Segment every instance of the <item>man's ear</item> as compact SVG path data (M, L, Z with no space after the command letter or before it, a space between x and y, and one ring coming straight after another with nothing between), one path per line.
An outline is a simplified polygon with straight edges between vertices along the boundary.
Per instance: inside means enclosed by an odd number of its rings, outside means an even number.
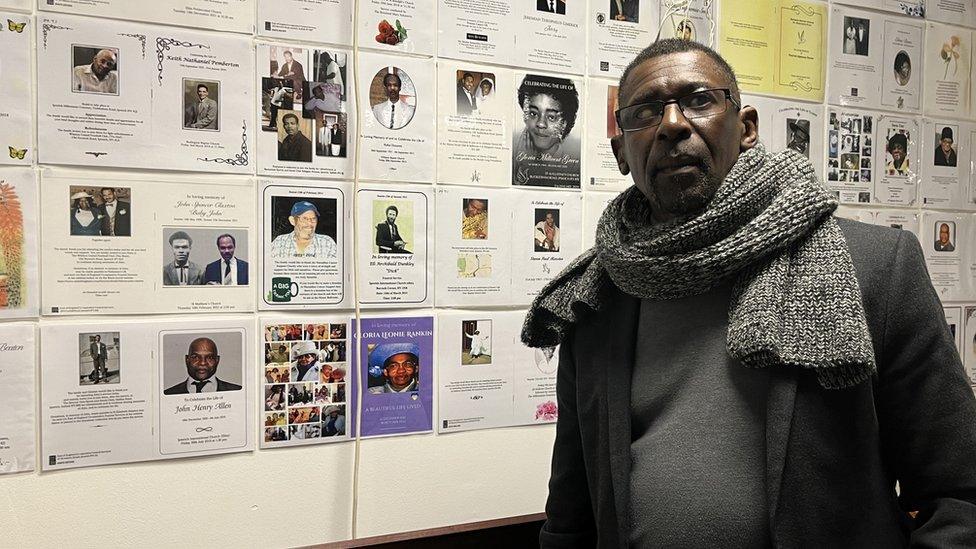
M742 107L739 112L739 118L740 122L743 126L743 132L740 144L740 152L743 152L754 147L757 143L759 139L759 131L758 112L754 107L746 105Z
M613 153L617 161L619 171L623 175L629 175L630 170L624 155L624 134L618 134L611 137L610 142Z

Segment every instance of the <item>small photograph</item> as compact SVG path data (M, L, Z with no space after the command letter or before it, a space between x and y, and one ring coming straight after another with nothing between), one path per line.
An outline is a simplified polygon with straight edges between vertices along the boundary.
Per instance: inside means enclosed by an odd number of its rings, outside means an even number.
M341 87L337 84L328 84L320 82L304 82L303 96L305 99L302 108L302 114L304 118L320 120L323 113L337 113L342 111Z
M857 170L851 170L849 173L850 181L855 182L859 182L860 180L860 172Z
M869 55L869 42L870 20L863 18L845 16L843 19L842 37L844 54L853 55L865 56Z
M491 344L492 324L491 320L469 320L461 322L461 331L462 335L460 360L462 365L485 364L491 364Z
M488 253L459 253L457 261L457 272L458 278L490 278L492 273L492 256Z
M282 111L278 110L277 131L278 148L277 157L278 161L304 162L308 163L312 162L312 122L291 111Z
M863 116L862 119L863 123L862 125L864 134L871 134L873 130L873 116Z
M934 225L935 237L933 249L937 252L955 252L956 230L956 226L954 221L936 221Z
M295 440L301 440L317 438L321 437L320 430L320 425L316 423L314 424L309 424L293 425L289 426L290 439Z
M609 0L610 20L634 23L639 23L639 0Z
M943 126L939 132L935 134L934 162L934 166L956 167L958 162L957 157L957 151L954 142L954 128L950 126Z
M320 421L321 417L321 409L317 406L310 406L304 407L289 408L288 413L288 422L290 425L307 423L312 423Z
M832 159L828 159L827 163L828 167L833 168L839 168L839 160L836 158L830 158Z
M131 196L131 189L124 187L94 187L69 185L70 236L108 236L127 237L131 236L132 217Z
M871 174L871 170L862 169L861 171L860 169L860 180L864 182L870 182L871 180L872 175Z
M864 191L858 193L858 203L870 203L871 199L871 195L870 192Z
M795 151L809 158L810 132L810 120L791 118L787 120L786 136L787 148Z
M380 126L393 130L400 130L409 124L413 117L418 99L415 86L410 77L403 70L390 65L379 70L371 81L369 92L369 103L376 121Z
M565 15L566 11L566 4L565 0L536 0L537 4L537 11L553 13L554 14Z
M903 86L907 85L911 78L912 70L910 55L905 50L900 50L895 56L893 69L895 80L899 86Z
M278 132L279 111L289 111L294 109L294 88L288 80L264 77L262 81L262 98L261 121L262 131Z
M828 181L837 181L839 177L839 175L838 171L835 167L831 167L828 171L827 177Z
M330 365L332 372L327 372L323 371L321 378L324 383L342 384L345 382L346 372L345 366L341 364Z
M288 196L271 196L270 256L275 259L329 259L338 260L337 231L338 208L337 199Z
M71 91L77 93L86 93L106 95L119 95L119 81L118 77L119 63L119 49L114 47L81 45L72 45L72 60Z
M345 113L322 113L321 116L316 115L315 125L316 129L316 140L315 155L321 157L347 158L347 124L348 118Z
M264 442L273 442L286 441L288 440L288 436L285 428L279 427L266 427L264 430Z
M560 234L559 223L560 212L558 209L540 208L534 209L534 217L535 223L533 235L534 235L534 252L558 252L560 248L559 232Z
M325 340L329 339L329 325L325 323L320 324L305 324L303 339L307 340Z
M346 328L347 328L345 323L330 323L329 338L332 339L346 339Z
M369 394L411 393L419 390L419 375L422 364L418 345L410 342L401 342L397 343L367 344L368 360L368 389Z
M289 46L270 45L270 63L268 77L282 79L293 88L296 102L301 103L303 99L302 92L303 85L306 80L304 66L308 50Z
M325 383L322 383L317 386L315 390L314 401L315 404L326 404L331 403L331 399L332 391L331 386Z
M341 436L345 435L345 405L330 405L323 407L321 425L321 436L326 437Z
M265 383L285 383L289 382L289 376L290 370L289 363L286 361L282 363L277 362L268 364L265 367ZM284 345L279 346L284 348Z
M248 241L247 230L238 228L192 228L164 227L162 233L162 285L167 287L204 286L247 286L249 282L249 264L247 259Z
M863 169L870 169L871 167L871 159L868 157L862 157L861 160L860 167Z
M674 37L689 41L695 40L697 35L693 21L686 19L682 19L677 22L674 31Z
M216 81L206 81L183 78L183 129L219 131L219 99L220 83Z
M265 413L264 424L265 427L278 426L285 426L287 423L287 417L285 413L281 412L275 412L271 413Z
M345 391L346 383L337 383L334 392L333 390L332 401L334 403L342 403L346 402Z
M618 107L618 86L612 85L607 87L607 104L606 117L607 121L606 128L606 134L607 140L622 133L619 128L616 118L615 113Z
M838 152L839 141L838 130L830 130L828 133L828 158L837 158Z
M346 89L345 84L348 80L347 65L347 54L342 52L323 50L313 50L312 54L313 64L313 71L311 80L318 83L336 86L341 100L346 101Z
M841 170L840 175L839 181L844 182L850 181L849 170Z
M831 111L828 118L828 126L834 129L837 129L839 125L838 119L837 112Z
M408 200L382 200L373 200L373 206L372 210L375 227L374 253L385 254L412 254L409 248L413 241L413 202Z
M320 343L321 355L326 362L346 362L346 341L326 341Z
M265 335L266 341L295 341L302 340L302 325L298 324L282 324L280 325L273 325L265 327Z
M841 147L841 153L860 153L860 136L858 135L848 134L843 136Z
M456 114L460 116L478 115L491 113L495 105L495 84L496 78L493 73L474 71L456 70Z
M898 175L902 176L910 174L909 144L910 136L906 130L889 130L886 143L885 168L886 175Z
M79 385L83 386L99 384L119 384L121 380L120 375L120 332L115 332L79 333Z
M293 345L291 353L292 360L290 370L290 378L292 382L316 382L321 380L321 370L329 365L323 364L321 357L322 353L315 342L309 341L303 341Z
M860 134L862 129L862 120L860 116L848 116L846 115L841 117L840 128L847 133Z
M276 384L274 385L265 386L265 411L269 412L285 410L286 400L285 384Z
M305 382L303 383L292 383L288 384L287 393L287 407L307 405L312 403L314 398L315 386L315 382Z
M488 238L488 208L489 204L488 199L482 198L463 198L462 204L461 238L467 240L478 239L482 240Z
M163 333L162 344L162 358L163 370L162 383L165 395L235 391L241 390L243 382L243 333L236 331L211 333Z
M847 170L853 170L859 168L859 162L860 156L855 153L849 153L845 154L842 154L840 160L841 168Z

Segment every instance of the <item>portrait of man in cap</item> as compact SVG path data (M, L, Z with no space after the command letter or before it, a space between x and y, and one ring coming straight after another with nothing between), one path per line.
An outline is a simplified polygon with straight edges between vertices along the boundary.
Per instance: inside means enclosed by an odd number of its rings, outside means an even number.
M809 131L810 121L801 119L787 119L787 143L786 147L795 151L809 158L809 151L810 133Z
M937 137L937 141L934 154L934 166L957 167L957 154L954 146L954 137L952 127L947 126L942 128L941 132Z
M372 386L368 389L370 394L399 393L417 392L419 385L419 373L420 363L418 346L413 343L388 343L376 346L369 355L368 363L371 377L376 378L381 376L383 380L383 385Z
M288 220L294 231L278 235L271 243L271 257L278 258L311 257L322 259L337 257L337 244L330 236L316 233L320 212L315 204L305 199L294 203L291 208Z

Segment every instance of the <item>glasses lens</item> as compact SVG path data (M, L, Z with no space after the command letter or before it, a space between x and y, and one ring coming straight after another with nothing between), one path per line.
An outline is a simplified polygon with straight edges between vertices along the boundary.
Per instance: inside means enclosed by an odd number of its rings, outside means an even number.
M724 90L709 90L694 93L679 99L678 104L686 118L693 118L709 116L713 116L724 112L726 105Z
M632 105L620 110L620 125L622 130L634 130L648 127L656 125L660 123L663 115L663 102L650 102L646 103Z

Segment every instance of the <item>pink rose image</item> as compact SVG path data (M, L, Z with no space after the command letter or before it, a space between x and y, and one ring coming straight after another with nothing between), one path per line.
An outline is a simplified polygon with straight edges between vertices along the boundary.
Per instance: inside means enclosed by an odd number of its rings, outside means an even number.
M547 401L538 405L535 415L535 420L550 421L555 421L558 416L558 409L556 403L552 401Z

